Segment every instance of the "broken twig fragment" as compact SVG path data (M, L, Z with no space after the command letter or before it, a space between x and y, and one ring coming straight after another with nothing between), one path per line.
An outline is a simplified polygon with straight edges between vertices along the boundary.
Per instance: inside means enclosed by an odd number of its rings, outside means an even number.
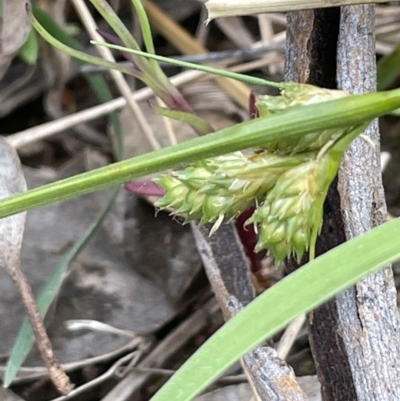
M223 0L209 0L205 2L208 13L208 21L212 20L216 18L249 15L274 12L281 12L329 7L338 6L344 6L352 4L379 3L386 2L386 0L310 0L306 1L302 0Z

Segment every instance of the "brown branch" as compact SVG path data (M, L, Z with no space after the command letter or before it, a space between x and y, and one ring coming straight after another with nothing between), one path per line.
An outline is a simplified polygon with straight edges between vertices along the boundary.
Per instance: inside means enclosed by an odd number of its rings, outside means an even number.
M51 343L46 331L43 321L41 317L34 297L30 286L18 262L16 262L13 267L11 277L17 290L18 290L36 338L37 345L43 360L49 373L50 378L56 387L62 394L66 395L71 391L73 387L68 377L62 368L55 354Z
M400 326L399 315L396 304L396 293L391 266L387 267L357 283L354 287L337 296L337 307L340 318L338 333L343 339L349 358L349 362L358 398L363 399L400 399L399 375L400 369L400 343L399 330ZM378 122L374 121L364 134L370 138L375 146L360 138L354 141L346 153L339 174L338 188L340 195L345 231L347 239L360 235L372 228L383 223L386 219L386 205L382 185L380 165L380 142ZM371 5L342 6L338 47L337 76L339 88L352 93L372 92L376 90L376 63L374 30L375 6Z
M290 81L305 82L329 88L335 88L336 69L336 47L339 23L339 9L329 9L325 10L311 10L288 13L286 80ZM335 302L332 300L315 310L308 316L309 338L324 399L329 400L355 399L354 383L351 377L347 356L341 337L335 334L339 319ZM340 201L334 182L328 193L324 208L324 220L321 234L317 243L317 255L323 253L346 240L340 210ZM287 262L291 270L296 269L299 265L292 260Z
M222 225L213 236L209 238L210 225L199 227L192 223L193 230L198 248L207 274L226 320L234 316L253 299L255 295L251 280L249 267L236 231L232 224ZM258 347L243 357L242 362L253 387L262 401L301 401L308 399L297 382L292 368L278 357L274 348L264 345Z
M398 321L395 292L391 272L388 268L359 283L311 313L308 318L311 345L322 390L324 400L347 400L400 399L396 375L399 371L399 356ZM373 6L355 6L339 9L313 10L290 13L288 17L286 79L310 83L330 88L335 88L337 64L339 69L337 78L341 88L353 92L375 91L375 58L373 36ZM337 181L332 184L325 204L324 221L322 232L317 244L317 254L323 253L350 238L360 234L383 221L385 209L379 170L379 138L376 130L372 138L377 145L374 149L362 139L356 140L344 159L337 188ZM292 260L288 262L292 268L297 268Z

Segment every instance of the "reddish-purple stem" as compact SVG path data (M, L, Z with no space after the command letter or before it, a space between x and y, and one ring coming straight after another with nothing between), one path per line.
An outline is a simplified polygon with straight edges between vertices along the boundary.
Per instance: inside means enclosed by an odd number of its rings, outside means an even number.
M241 214L236 220L236 227L240 238L243 244L246 253L251 263L251 269L254 273L261 269L261 263L262 259L265 255L265 252L261 252L257 253L253 251L258 240L258 236L254 229L254 225L250 225L244 226L247 219L251 217L255 210L255 207L252 207ZM252 92L249 99L249 110L250 118L253 119L259 117L258 109L256 107L256 96Z
M114 35L104 31L97 29L97 31L102 38L108 43L120 46L126 47L125 43L118 37ZM131 53L121 51L122 56L128 61L131 62L135 70L139 72L141 72L140 68L139 68L135 62L134 58Z

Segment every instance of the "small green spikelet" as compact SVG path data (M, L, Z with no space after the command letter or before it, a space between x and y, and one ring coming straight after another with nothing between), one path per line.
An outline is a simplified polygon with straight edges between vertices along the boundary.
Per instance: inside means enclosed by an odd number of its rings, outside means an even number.
M347 92L336 90L330 90L313 86L312 85L291 83L286 85L280 96L258 95L255 105L259 113L260 117L281 113L286 109L319 103L326 101L343 98L349 96ZM296 139L285 140L273 143L268 145L267 150L281 154L294 154L294 153L315 151L320 149L330 141L334 140L352 131L356 127L349 127L341 129L327 129L321 132L311 132Z
M168 192L154 204L161 209L173 209L173 213L186 215L185 221L198 220L203 224L215 221L213 233L223 221L230 221L255 204L258 200L262 200L265 195L274 185L284 171L308 159L305 155L283 157L265 151L246 155L241 152L237 152L210 159L206 159L195 163L189 166L184 170L174 172L155 180L160 185Z
M329 129L322 132L312 132L292 140L278 141L260 150L245 153L237 152L193 163L183 170L173 172L156 180L167 192L155 205L162 209L172 209L172 214L185 214L185 222L198 219L201 224L215 222L210 235L224 222L229 222L251 207L256 206L254 214L247 220L246 224L254 224L259 233L259 238L255 250L260 251L266 249L274 256L277 263L291 256L295 256L299 262L305 251L310 251L310 259L314 259L316 239L322 227L323 205L330 184L336 175L344 152L348 146L367 126L369 122L343 129ZM322 102L348 96L345 92L328 90L301 84L292 84L286 86L280 97L260 96L256 105L262 117L277 113L284 113L287 108Z
M259 229L259 239L254 251L260 251L267 248L275 257L276 263L280 263L288 256L293 254L299 262L305 251L310 250L310 259L315 256L315 242L322 225L323 210L322 206L331 182L335 175L340 162L327 153L321 157L310 158L310 160L288 170L280 176L275 185L267 194L265 199L252 216L247 220L246 224L254 223Z

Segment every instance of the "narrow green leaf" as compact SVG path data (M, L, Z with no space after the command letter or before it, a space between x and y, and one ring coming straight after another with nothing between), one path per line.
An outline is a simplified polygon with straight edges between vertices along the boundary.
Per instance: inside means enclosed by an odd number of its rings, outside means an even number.
M127 46L134 49L140 49L140 47L130 32L127 28L123 23L107 1L103 0L90 0L96 9L110 26L118 36L121 41Z
M139 19L139 23L141 30L144 43L147 52L155 55L155 50L149 21L145 10L141 0L131 0ZM158 74L163 74L161 68L158 63L154 60L150 60L150 64L151 64L154 71Z
M72 57L76 58L85 62L94 64L109 69L114 69L126 74L136 76L136 72L132 68L126 67L114 62L110 62L101 58L89 55L66 45L56 39L51 35L47 31L38 21L28 7L28 16L31 22L37 33L39 33L48 43Z
M79 42L75 40L58 24L55 21L52 17L35 4L32 4L32 12L37 21L38 21L49 34L67 46L71 47L77 50L83 51L83 49L79 43Z
M400 75L400 44L391 53L381 58L377 64L377 82L378 90L385 90L389 88L395 81Z
M266 339L274 335L300 314L308 312L365 276L400 258L400 244L392 239L398 237L400 232L400 218L389 222L324 254L285 278L257 298L213 335L174 375L150 401L190 401L244 354Z
M131 0L139 19L139 22L142 33L143 39L146 49L148 53L155 54L155 50L152 35L149 21L145 10L141 1L139 0Z
M400 89L386 92L350 96L345 98L302 107L293 108L279 114L252 120L230 127L214 133L126 160L34 189L11 197L5 198L0 201L0 218L95 191L110 186L126 182L149 174L159 172L177 166L177 165L253 147L261 147L278 140L297 136L330 128L349 126L361 123L382 115L400 107Z
M26 41L25 42L21 47L18 52L19 57L28 64L32 64L31 65L36 63L38 57L39 47L38 41L36 33L34 29L31 29L31 30Z
M202 118L190 113L174 110L169 109L157 106L152 106L157 114L173 119L177 121L185 122L193 128L199 133L203 135L208 134L214 131L208 122Z
M106 47L124 52L127 52L135 55L145 57L154 60L166 62L180 67L192 69L201 71L216 75L222 76L244 82L256 85L276 87L281 89L288 85L288 84L284 82L278 83L260 78L225 70L218 69L213 67L187 62L182 60L174 59L150 53L147 53L142 51L108 43L92 40L92 44Z

